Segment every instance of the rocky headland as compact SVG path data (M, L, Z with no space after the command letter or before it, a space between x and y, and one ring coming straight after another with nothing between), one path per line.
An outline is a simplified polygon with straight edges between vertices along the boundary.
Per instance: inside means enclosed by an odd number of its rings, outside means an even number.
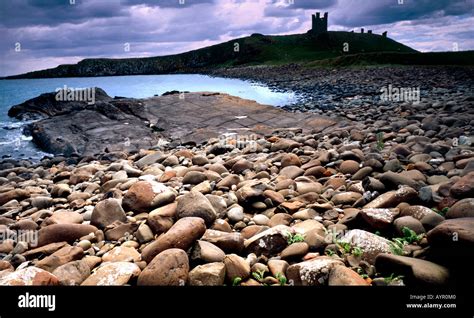
M296 66L252 67L220 71L219 75L242 77L268 83L279 89L291 89L307 95L303 102L286 107L288 112L221 94L201 93L168 95L144 100L116 99L100 93L95 106L29 101L11 111L13 116L42 118L29 130L48 141L54 140L53 126L68 127L67 118L75 118L76 139L60 139L72 146L70 155L46 158L36 163L6 159L0 165L0 232L6 237L0 244L0 285L369 285L446 286L473 285L470 261L474 255L474 224L473 69L442 67L327 69L304 69ZM420 87L421 101L380 101L380 88L391 84L397 87ZM85 136L95 128L105 137L88 153ZM120 147L100 148L115 134L130 141ZM102 130L87 125L99 115L107 118ZM170 131L181 137L199 135L200 140L178 141ZM171 108L165 117L151 104ZM160 138L167 140L151 150L148 144ZM226 116L233 119L229 124L214 121ZM177 111L188 101L191 105L182 114ZM185 121L170 118L171 113L177 118L189 118L189 129ZM215 110L225 113L212 119Z
M9 116L24 120L37 120L25 127L26 133L31 135L37 146L46 152L69 157L99 156L104 154L124 151L135 152L141 149L148 149L179 146L201 144L211 138L242 134L246 135L267 133L273 130L303 127L305 132L318 132L337 124L335 120L313 114L291 114L282 109L225 94L213 92L201 92L193 93L172 91L159 96L144 99L112 98L99 88L92 88L95 92L95 102L79 101L56 101L54 92L44 94L9 109Z

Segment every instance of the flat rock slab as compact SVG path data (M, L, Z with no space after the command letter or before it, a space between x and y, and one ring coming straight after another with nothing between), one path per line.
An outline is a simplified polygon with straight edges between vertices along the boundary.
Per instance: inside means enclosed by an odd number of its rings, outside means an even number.
M267 134L279 129L301 129L305 132L320 132L337 123L331 119L307 113L290 113L279 108L225 94L204 92L175 94L144 99L111 99L101 90L101 98L92 105L82 102L66 102L48 101L55 98L53 93L44 94L13 107L9 114L18 118L43 118L29 126L34 142L43 150L56 154L70 155L75 153L83 156L115 151L135 151L141 149L159 147L164 139L183 144L199 144L211 138L222 136L227 133L248 137L252 134Z
M307 131L315 130L319 132L336 123L332 120L314 115L299 113L290 113L276 107L260 104L254 101L244 99L226 94L206 93L187 93L189 94L161 96L144 100L145 107L151 115L149 118L151 122L157 121L157 126L164 129L174 138L179 138L191 142L199 140L199 134L205 132L209 133L214 132L214 136L220 134L233 132L247 134L251 132L262 133L277 129L302 128ZM203 141L209 138L205 135ZM191 133L189 128L194 129Z

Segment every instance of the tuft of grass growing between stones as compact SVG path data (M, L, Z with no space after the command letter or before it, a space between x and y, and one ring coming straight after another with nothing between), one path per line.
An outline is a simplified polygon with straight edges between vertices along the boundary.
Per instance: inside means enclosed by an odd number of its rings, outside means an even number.
M393 238L391 242L390 243L390 247L393 254L398 255L403 255L405 254L404 249L405 245L416 243L420 242L421 240L424 236L424 234L417 234L412 230L406 227L402 228L403 237Z
M388 284L399 281L403 281L404 276L400 275L395 276L394 272L393 274L392 272L391 275L387 277L384 277L385 284L386 283Z
M287 238L288 245L290 245L294 243L303 242L304 242L304 235L298 233L292 234L293 233L288 233Z
M239 286L241 284L242 280L242 278L238 276L236 278L235 276L232 282L232 286Z
M277 272L276 277L279 282L280 286L283 286L287 284L287 279L282 273L278 273Z
M376 135L377 140L376 145L376 146L379 151L382 151L384 149L385 145L384 141L383 140L384 136L383 132L378 132Z
M445 207L441 210L436 209L438 208L432 208L433 211L442 216L445 217L448 211L449 211L449 207Z
M260 282L264 279L265 273L265 271L263 270L257 270L256 272L252 272L252 276L255 277L253 278Z

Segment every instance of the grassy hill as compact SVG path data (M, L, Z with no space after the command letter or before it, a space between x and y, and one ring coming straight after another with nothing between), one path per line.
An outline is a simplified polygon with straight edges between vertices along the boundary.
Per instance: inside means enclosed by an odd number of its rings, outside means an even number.
M316 37L306 34L300 34L280 36L266 36L258 34L225 43L225 44L238 42L243 49L242 54L236 56L225 64L232 66L243 64L255 63L262 64L283 64L297 62L304 62L337 57L347 53L343 52L344 43L349 43L349 52L353 53L376 52L417 52L406 46L391 39L374 34L365 34L346 32L327 32Z
M310 33L279 36L269 36L256 34L184 53L173 55L145 58L111 59L85 59L76 64L66 65L61 65L55 68L6 77L10 78L76 77L91 76L131 75L158 74L196 72L201 70L224 67L261 64L277 64L296 63L335 58L347 53L343 52L344 43L348 43L350 54L377 52L417 52L412 49L391 39L374 34L365 34L346 32L329 32L314 36Z

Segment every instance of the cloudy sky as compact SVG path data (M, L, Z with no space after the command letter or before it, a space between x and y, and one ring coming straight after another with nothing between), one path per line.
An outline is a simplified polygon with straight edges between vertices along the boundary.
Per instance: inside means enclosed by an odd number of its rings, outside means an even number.
M311 26L311 14L317 11L329 11L329 29L333 31L366 28L378 33L389 30L389 37L421 51L451 51L456 46L461 50L474 50L474 0L144 0L0 0L0 76L15 74L52 67L62 64L74 63L84 58L97 57L140 57L172 54L210 45L253 33L274 34L305 33Z

